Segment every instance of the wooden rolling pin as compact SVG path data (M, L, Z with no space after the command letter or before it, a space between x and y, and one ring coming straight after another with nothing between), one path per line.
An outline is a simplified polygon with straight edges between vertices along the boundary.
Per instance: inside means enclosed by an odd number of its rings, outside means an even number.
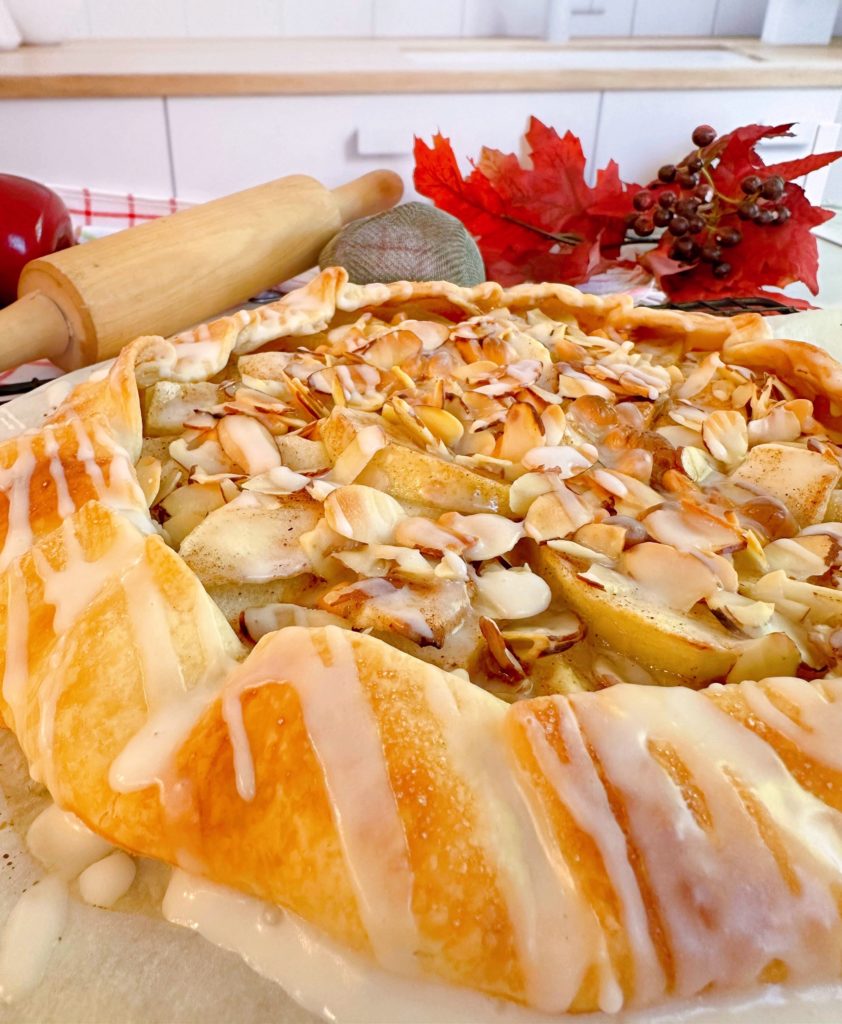
M331 191L307 175L282 178L28 263L21 274L17 301L0 312L0 370L45 357L67 370L112 357L127 343L141 334L172 335L315 265L319 251L346 222L390 208L400 199L403 188L399 175L379 169Z

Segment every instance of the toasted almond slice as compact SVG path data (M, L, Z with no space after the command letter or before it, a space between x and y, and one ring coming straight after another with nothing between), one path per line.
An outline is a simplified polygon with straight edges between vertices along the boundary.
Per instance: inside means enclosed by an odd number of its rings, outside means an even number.
M338 488L326 497L324 504L325 520L338 535L366 544L388 544L393 543L395 528L405 514L401 505L389 495L368 486L353 484Z
M620 526L598 523L590 523L582 527L576 532L574 539L577 543L602 553L613 559L618 559L625 547L627 530Z
M526 514L532 503L541 495L552 491L558 482L555 474L534 472L524 474L516 479L511 485L509 495L510 507L513 514L521 516Z
M142 455L135 465L135 472L148 507L152 505L160 489L162 473L162 466L160 460L149 455Z
M706 446L713 457L729 466L738 465L745 457L750 443L745 416L737 410L716 410L705 419L702 428L702 435Z
M706 599L709 608L722 613L737 627L750 635L755 635L769 624L775 612L775 606L772 602L757 601L740 594L723 591L719 591Z
M451 448L458 443L464 434L464 426L453 414L444 409L425 405L418 405L414 407L415 413L424 425L432 434L446 445Z
M565 485L559 482L554 489L536 498L529 507L524 524L526 534L537 542L568 537L581 527L592 521L594 517L592 511L581 498L568 489Z
M598 451L592 444L582 444L577 448L570 445L542 446L530 449L522 456L522 465L529 470L555 470L561 479L568 479L581 473L592 466L598 458Z
M434 351L447 341L450 333L449 325L435 321L407 319L401 322L400 327L403 331L407 331L414 334L420 339L424 352Z
M496 619L516 620L533 617L545 611L549 606L551 599L551 592L547 583L538 575L527 568L516 568L487 571L477 578L477 608L483 614Z
M737 683L746 680L761 680L779 676L794 676L802 659L801 655L794 641L784 633L776 632L764 635L746 644L726 678L727 683Z
M400 328L382 335L378 338L364 350L363 356L366 362L382 370L387 370L416 358L422 349L422 339L415 333L405 329L405 325L401 324Z
M693 446L683 447L681 454L681 463L684 471L690 479L697 483L702 483L716 468L703 450Z
M274 495L288 495L304 489L311 481L309 477L295 472L284 466L276 466L243 482L242 486L244 490L254 491Z
M550 446L560 445L563 440L566 428L566 416L560 405L548 405L541 414L541 422L544 432L544 443Z
M340 484L350 484L361 474L376 453L387 446L387 440L385 432L376 423L359 430L350 442L337 458L330 476Z
M644 542L625 551L620 561L621 568L636 582L661 603L682 613L688 612L698 601L711 596L719 590L719 583L713 572L698 559L667 544Z
M185 437L179 437L170 443L168 450L172 459L187 470L192 470L198 467L207 475L230 473L236 469L235 465L228 457L215 437L210 437L199 445L192 447Z
M516 402L508 408L503 431L498 441L494 454L499 458L518 463L527 452L543 443L544 439L544 430L538 414L531 404L523 402Z
M578 617L570 611L562 612L548 611L529 620L521 621L515 626L502 628L501 633L507 644L521 662L533 662L542 657L563 652L584 638L587 629Z
M822 550L827 556L831 555L834 544L830 537L804 537L803 542L798 538L781 538L765 546L764 555L770 570L782 570L792 579L805 580L815 576L821 576L828 571L829 564L822 555ZM810 542L820 542L816 547Z
M423 516L410 516L401 520L397 525L395 532L395 543L401 545L431 552L443 552L452 551L460 553L468 546L468 540L446 529Z
M753 446L760 443L777 442L789 442L797 440L801 435L802 430L801 422L794 412L782 406L777 406L767 416L753 420L748 425L748 432L749 444Z
M681 550L697 549L704 551L716 551L743 546L742 533L722 518L685 500L678 508L659 508L647 514L642 521L650 535L659 542L671 545Z
M509 552L524 535L524 530L522 525L495 513L480 513L467 515L452 512L441 515L438 523L446 529L471 541L462 553L464 558L470 561L478 561L498 557Z
M253 417L242 415L224 416L218 423L217 429L220 445L227 456L250 476L263 473L282 464L280 453L271 434L266 427Z

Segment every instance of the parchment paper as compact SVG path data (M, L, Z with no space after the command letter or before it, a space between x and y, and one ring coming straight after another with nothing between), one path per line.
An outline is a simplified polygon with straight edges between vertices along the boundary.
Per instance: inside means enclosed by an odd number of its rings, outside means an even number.
M158 911L168 869L141 859L133 889L112 911L99 910L72 899L68 924L52 958L45 981L31 996L9 1007L0 1006L0 1024L262 1024L270 1021L282 1024L312 1024L318 1019L295 1004L278 986L254 973L237 955L219 949L188 930L165 922ZM4 921L23 889L44 873L26 850L22 838L25 828L47 803L43 791L29 780L23 757L12 734L0 729L0 924ZM62 401L70 387L95 370L96 366L70 374L0 408L0 440L36 424ZM771 318L774 335L821 343L838 358L842 358L842 309ZM794 1008L791 1024L801 1024L801 1012Z

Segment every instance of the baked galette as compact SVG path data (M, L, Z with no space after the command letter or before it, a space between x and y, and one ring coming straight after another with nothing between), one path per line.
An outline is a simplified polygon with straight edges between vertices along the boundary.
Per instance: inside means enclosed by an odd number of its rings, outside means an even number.
M551 1012L605 1010L761 984L838 978L842 959L842 684L836 674L842 651L842 417L842 368L823 351L801 342L771 340L759 316L722 318L634 307L628 296L594 297L560 285L458 287L442 283L355 286L336 268L275 304L226 317L172 339L138 338L106 372L77 387L42 428L0 445L2 716L55 801L115 843L281 905L355 952L397 972L442 980Z

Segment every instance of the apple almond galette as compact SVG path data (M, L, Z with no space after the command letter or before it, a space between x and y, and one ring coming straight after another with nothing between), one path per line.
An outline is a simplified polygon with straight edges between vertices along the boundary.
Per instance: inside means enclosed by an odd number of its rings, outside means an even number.
M3 687L0 711L53 799L111 842L283 906L354 952L400 974L437 979L550 1012L605 1010L763 984L837 979L842 958L842 685L836 675L842 652L842 367L813 345L770 340L763 321L635 308L628 296L591 297L564 286L350 285L336 268L275 304L223 318L172 339L138 338L107 371L78 386L43 427L0 445Z

